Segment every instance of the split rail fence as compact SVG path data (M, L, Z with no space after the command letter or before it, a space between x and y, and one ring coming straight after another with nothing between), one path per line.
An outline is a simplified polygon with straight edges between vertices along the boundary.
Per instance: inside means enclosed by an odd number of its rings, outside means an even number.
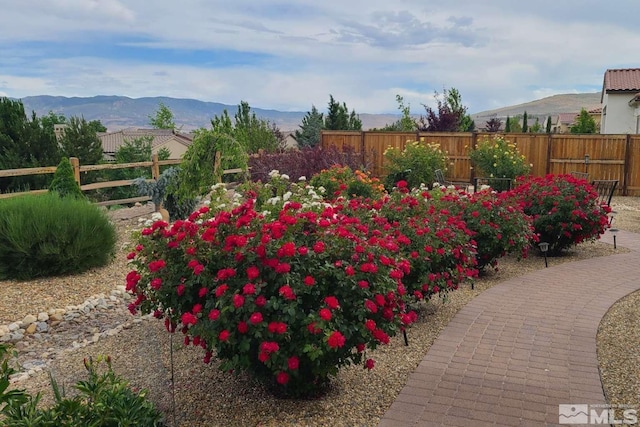
M126 180L108 181L82 184L81 179L81 173L92 171L110 170L147 167L145 168L151 168L151 174L152 178L148 181L153 181L159 179L161 166L180 164L180 159L159 160L157 154L153 154L151 161L128 163L111 163L96 165L80 165L78 159L74 157L69 158L72 167L75 181L79 184L81 190L85 191L133 185L133 179ZM44 174L54 174L58 166L0 170L0 178ZM95 205L105 206L149 201L151 197L145 196L131 198L96 202ZM40 189L40 190L6 193L0 194L0 199L29 194L35 194L46 193L48 189ZM230 174L244 172L242 169L229 169L223 171L222 174ZM220 168L220 156L217 152L214 168Z
M547 174L568 174L572 172L587 172L590 180L619 180L617 195L640 196L640 135L607 135L597 134L589 135L555 134L511 133L505 135L506 139L516 144L521 154L525 156L526 162L533 165L531 172L533 176L543 176ZM369 168L374 176L382 177L386 174L383 153L389 147L404 149L408 141L417 141L424 139L424 143L437 143L448 155L447 179L451 181L472 183L476 176L470 160L469 154L483 138L495 135L490 133L435 133L351 131L321 131L321 146L326 148L334 146L340 149L349 148L362 155L363 164Z

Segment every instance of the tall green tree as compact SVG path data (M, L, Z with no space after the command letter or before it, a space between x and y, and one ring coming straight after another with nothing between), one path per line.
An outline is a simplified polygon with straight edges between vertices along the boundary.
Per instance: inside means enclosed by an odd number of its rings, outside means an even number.
M522 132L527 133L529 129L528 126L528 116L526 110L525 110L523 118L522 127Z
M158 108L153 115L148 116L149 120L149 124L154 128L159 129L176 129L176 126L174 116L172 112L163 102L159 102Z
M536 120L534 124L530 127L529 131L533 133L539 133L542 131L542 127L541 125L538 117L536 117Z
M502 125L501 120L496 117L494 117L487 121L485 125L487 132L492 132L492 133L501 131L500 130Z
M546 133L549 134L551 133L552 125L552 119L550 115L549 115L546 121Z
M507 116L505 124L505 133L507 133L511 132L511 121L509 116Z
M571 126L570 131L573 134L593 134L597 132L597 126L594 118L590 115L586 109L582 108L580 113L575 122L573 126Z
M306 113L302 120L302 122L299 126L300 130L296 130L295 137L300 147L313 147L319 144L321 136L321 131L324 125L324 121L323 114L318 111L316 107L312 104L312 109Z
M0 169L10 169L46 166L55 166L60 162L61 156L52 126L50 130L44 127L42 121L33 112L29 118L25 112L22 102L1 97L0 102ZM1 178L0 183L0 192L47 188L53 178L49 175L33 175L32 176Z
M101 163L103 156L103 150L102 143L95 132L94 127L90 126L84 117L71 117L62 137L59 142L61 151L64 157L77 157L81 164L96 164Z
M341 104L330 95L327 114L326 113L324 124L324 129L329 130L362 130L362 123L355 111L353 109L350 114L345 102Z
M396 100L398 103L398 108L402 114L401 118L390 124L385 125L382 129L373 129L375 130L386 131L409 132L415 131L417 129L417 125L415 121L410 114L410 104L405 105L403 97L399 95L396 95Z

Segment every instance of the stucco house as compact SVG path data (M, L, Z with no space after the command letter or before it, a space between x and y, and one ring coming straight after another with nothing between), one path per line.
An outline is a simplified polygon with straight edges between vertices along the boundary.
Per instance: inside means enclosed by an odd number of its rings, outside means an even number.
M640 68L633 68L629 69L609 69L605 71L601 97L602 107L601 134L636 134L640 133Z
M184 154L192 142L192 136L188 134L168 129L151 129L127 128L114 132L98 133L98 138L102 141L104 156L106 160L114 160L117 149L127 141L132 141L137 138L147 137L152 138L151 143L152 153L156 154L160 149L165 148L169 150L171 159L180 159Z

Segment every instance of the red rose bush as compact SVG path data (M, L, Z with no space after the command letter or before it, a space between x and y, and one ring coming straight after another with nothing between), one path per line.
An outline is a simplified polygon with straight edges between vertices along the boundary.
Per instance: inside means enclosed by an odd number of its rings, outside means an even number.
M265 217L254 210L254 200L250 199L231 211L214 213L205 206L185 220L170 225L161 221L142 231L136 248L129 256L135 268L127 277L127 290L138 297L129 308L164 318L168 331L183 331L186 343L201 346L205 351L204 361L208 363L214 357L220 360L220 369L227 371L245 371L287 395L304 395L318 391L343 365L363 363L370 370L375 362L365 357L366 350L388 343L390 338L414 321L416 314L406 309L408 294L402 279L411 273L410 263L401 256L397 233L386 233L332 207L326 207L320 213L304 209L298 201L287 202L277 217Z
M524 212L533 218L533 224L540 241L549 243L549 253L555 255L572 246L585 241L593 241L603 234L608 226L608 214L611 210L609 206L599 204L597 193L591 185L570 175L548 175L544 177L529 177L519 180L516 187L512 191L513 196L521 205Z

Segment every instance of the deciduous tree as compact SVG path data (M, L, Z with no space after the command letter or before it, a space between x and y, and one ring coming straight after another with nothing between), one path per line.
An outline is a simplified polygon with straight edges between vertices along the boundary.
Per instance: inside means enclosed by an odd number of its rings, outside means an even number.
M494 117L487 121L485 125L487 132L492 132L492 133L501 131L500 130L502 125L501 120L496 117Z
M597 132L597 126L594 118L590 115L586 109L582 108L580 113L576 121L572 127L571 125L570 132L573 134L593 134Z
M176 129L176 126L173 113L163 102L160 102L156 111L153 115L148 116L149 120L149 124L153 127L157 129Z

